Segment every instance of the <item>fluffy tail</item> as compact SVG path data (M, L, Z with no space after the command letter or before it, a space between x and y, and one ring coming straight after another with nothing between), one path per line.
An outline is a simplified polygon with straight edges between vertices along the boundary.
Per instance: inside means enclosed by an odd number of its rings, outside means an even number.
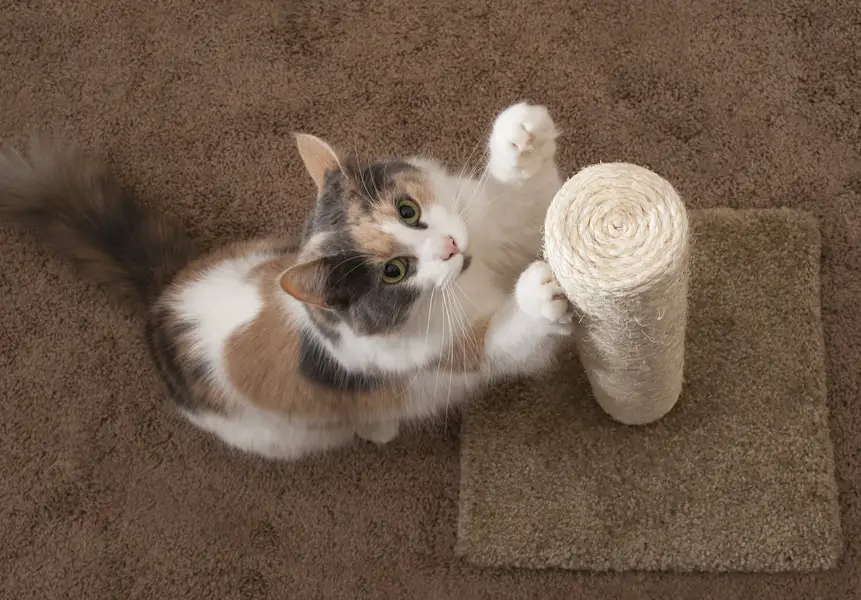
M124 300L140 301L148 307L181 268L196 256L196 249L181 227L148 209L124 191L106 165L86 156L78 149L36 140L24 154L11 149L0 152L0 220L16 222L30 227L52 248L71 260L81 275L104 286Z

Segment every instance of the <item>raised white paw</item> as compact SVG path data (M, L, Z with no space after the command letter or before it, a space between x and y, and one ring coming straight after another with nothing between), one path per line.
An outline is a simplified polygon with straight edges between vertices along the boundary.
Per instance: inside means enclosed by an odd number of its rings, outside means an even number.
M361 438L374 443L381 445L388 443L397 437L399 430L399 423L396 420L380 421L361 424L357 429L357 435Z
M520 102L507 108L498 115L495 121L489 142L490 156L489 166L492 174L499 180L506 183L512 183L528 179L538 172L546 165L554 161L558 133L547 107Z
M521 273L515 289L515 297L520 310L537 319L542 319L555 324L564 325L571 323L573 314L572 307L547 263L539 260L534 262Z

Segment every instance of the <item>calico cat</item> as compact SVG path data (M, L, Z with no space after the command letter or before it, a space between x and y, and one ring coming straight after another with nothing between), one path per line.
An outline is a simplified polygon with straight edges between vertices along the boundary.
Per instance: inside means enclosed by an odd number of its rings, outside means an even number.
M121 188L106 166L73 148L37 142L25 154L10 149L0 155L0 217L28 225L75 265L83 275L140 304L147 317L146 336L152 356L179 410L189 421L238 449L275 459L294 459L347 444L357 436L382 444L396 437L402 421L436 416L496 380L538 373L552 362L558 340L568 332L572 312L548 266L537 258L544 213L561 183L555 163L557 129L546 108L520 102L497 115L488 144L489 158L480 178L454 175L432 160L417 158L360 163L310 134L296 135L297 150L317 190L316 202L297 244L281 238L236 242L204 256L178 225L141 205Z

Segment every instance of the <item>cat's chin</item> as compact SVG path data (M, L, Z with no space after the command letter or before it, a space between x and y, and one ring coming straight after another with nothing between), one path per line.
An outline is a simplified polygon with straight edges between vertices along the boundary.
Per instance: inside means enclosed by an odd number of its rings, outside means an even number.
M472 254L460 254L447 261L438 263L433 266L435 272L423 274L424 285L422 285L422 289L445 289L460 278L470 267L474 261Z

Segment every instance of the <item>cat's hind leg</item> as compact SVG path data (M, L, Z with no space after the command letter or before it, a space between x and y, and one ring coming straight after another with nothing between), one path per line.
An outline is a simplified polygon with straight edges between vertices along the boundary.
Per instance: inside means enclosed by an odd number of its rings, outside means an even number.
M381 445L386 444L396 438L399 432L399 422L396 420L387 420L383 421L378 421L362 424L357 429L357 435L363 439Z
M269 413L250 408L238 414L228 415L206 411L194 413L185 413L185 417L194 425L214 435L227 445L239 450L271 459L292 461L344 446L354 439L353 429L347 427L329 428L317 428L298 423L291 423Z

